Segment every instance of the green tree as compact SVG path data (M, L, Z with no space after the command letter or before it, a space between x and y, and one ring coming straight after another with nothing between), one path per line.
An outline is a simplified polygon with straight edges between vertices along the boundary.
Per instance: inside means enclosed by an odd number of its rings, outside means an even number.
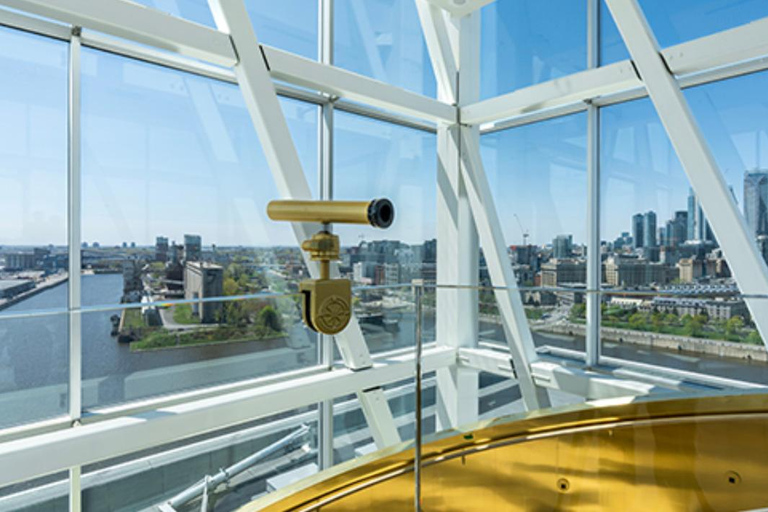
M637 330L647 330L646 323L646 316L642 313L637 312L633 314L629 317L629 322L630 328Z
M266 306L261 309L258 315L257 325L261 326L275 332L282 332L283 328L281 318L272 306Z
M761 345L763 344L762 339L758 332L754 330L747 335L746 342L750 344Z
M651 315L651 319L652 327L654 332L661 332L664 325L664 315L657 310Z
M739 334L739 333L744 326L744 322L741 316L736 315L727 320L725 324L725 330L726 334L730 336Z
M701 315L689 316L691 315L685 315L684 320L683 331L685 335L695 337L700 337L703 329L704 322L702 322Z

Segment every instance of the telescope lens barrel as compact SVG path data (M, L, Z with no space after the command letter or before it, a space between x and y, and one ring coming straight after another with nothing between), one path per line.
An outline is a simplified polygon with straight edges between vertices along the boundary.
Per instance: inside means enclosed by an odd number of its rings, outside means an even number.
M278 221L334 223L365 224L380 228L388 228L394 220L394 206L390 200L382 198L369 201L315 201L293 200L276 200L269 203L267 212L270 219Z
M394 207L392 203L389 199L383 198L372 200L368 208L368 219L370 224L374 227L385 229L389 227L394 222Z

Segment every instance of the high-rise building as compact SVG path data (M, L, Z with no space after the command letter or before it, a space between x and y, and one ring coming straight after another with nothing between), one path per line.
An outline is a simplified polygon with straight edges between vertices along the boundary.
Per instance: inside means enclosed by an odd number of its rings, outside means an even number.
M672 247L676 247L684 243L687 237L688 221L688 215L687 211L677 211L674 218L668 221L667 220L665 231L665 240L662 245Z
M652 211L648 211L642 216L643 220L643 238L642 247L657 247L657 241L656 236L657 232L656 228L657 222L656 214Z
M644 219L643 214L635 214L632 218L632 229L633 245L635 248L639 248L643 246L644 240Z
M185 261L202 261L202 250L201 237L197 235L184 234L184 247Z
M553 247L553 258L560 259L569 258L572 254L573 245L572 242L572 235L559 235L555 237L552 243Z
M753 237L768 234L768 172L762 171L755 171L753 172L745 172L744 177L744 215L748 226Z
M155 254L155 261L164 262L168 261L168 252L169 246L167 237L158 236L156 237Z
M687 240L699 242L706 241L714 242L714 237L711 228L696 196L692 189L689 190L687 217Z

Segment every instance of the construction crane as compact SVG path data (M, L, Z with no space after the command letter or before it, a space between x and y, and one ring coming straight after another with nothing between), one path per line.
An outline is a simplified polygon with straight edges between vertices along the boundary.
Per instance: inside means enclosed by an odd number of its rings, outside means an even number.
M528 245L527 241L529 236L529 232L524 228L517 214L515 212L514 216L521 230L523 238L523 245L526 246Z

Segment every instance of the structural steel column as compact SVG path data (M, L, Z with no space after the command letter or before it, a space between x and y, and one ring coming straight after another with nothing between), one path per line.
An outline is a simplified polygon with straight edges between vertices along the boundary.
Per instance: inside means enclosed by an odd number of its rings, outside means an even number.
M734 199L717 165L714 157L693 115L677 81L663 58L657 41L641 9L636 0L607 0L608 6L680 161L708 219L741 292L746 295L765 295L768 291L768 268L760 254ZM768 300L747 297L746 302L764 343L768 343Z
M311 199L311 193L267 67L248 14L242 0L208 0L219 31L229 34L238 59L233 69L280 195L285 199ZM400 442L400 438L390 409L381 388L369 390L362 390L357 393L374 440L379 448ZM372 360L359 325L354 315L347 328L336 338L339 350L347 366L355 371L372 367ZM317 224L303 223L292 223L298 244L309 238L321 227ZM305 262L312 277L319 277L319 266L303 253ZM338 274L338 266L333 265L333 273Z
M479 275L479 247L477 234L460 169L460 128L458 124L439 123L437 137L438 167L437 178L438 192L436 212L437 220L437 283L447 285L466 285L477 286ZM415 0L438 86L438 100L455 105L479 100L479 75L475 73L479 60L479 12L460 18L452 17L446 12L425 0ZM438 344L458 349L476 347L478 339L478 291L470 289L440 288L436 290L436 339ZM452 428L478 420L478 372L470 368L454 366L437 370L437 430Z
M587 106L587 180L588 184L587 205L587 278L586 317L587 323L585 349L585 361L588 367L594 367L599 363L600 347L601 297L600 292L602 266L600 248L600 196L599 117L599 108L590 102ZM599 15L600 5L599 0L588 0L587 11L587 46L588 68L593 69L599 66Z
M480 157L479 132L478 127L466 127L459 124L438 128L438 284L476 284L478 277L477 259L478 249L478 232L493 284L502 287L516 287L516 283ZM451 18L423 0L416 0L422 25L443 101L454 100L458 109L479 99L479 73L480 11L461 18ZM529 410L549 405L548 392L534 385L529 366L537 357L519 293L513 290L498 290L495 294L504 324L505 333L525 404ZM477 296L460 295L453 290L446 290L441 304L441 289L438 293L438 341L460 348L477 345ZM463 368L451 368L438 373L438 404L444 404L437 410L454 426L477 416L478 376L463 373ZM450 77L454 69L458 76L457 84L451 88ZM463 212L471 214L470 223ZM448 423L439 416L442 426Z
M81 277L81 131L81 51L80 27L74 27L70 38L68 62L68 141L68 191L67 195L68 213L68 303L69 381L68 389L69 414L73 427L79 424L82 413L82 356ZM69 468L69 512L81 512L80 466Z
M331 200L333 196L333 132L334 106L332 100L320 105L318 119L318 171L319 184L318 189L321 200ZM322 470L330 468L334 463L334 447L333 422L334 418L333 399L325 400L319 404L318 445L318 467ZM318 0L318 56L321 63L332 65L333 61L333 0ZM334 337L318 333L319 362L330 371L333 366L334 353L333 349Z

